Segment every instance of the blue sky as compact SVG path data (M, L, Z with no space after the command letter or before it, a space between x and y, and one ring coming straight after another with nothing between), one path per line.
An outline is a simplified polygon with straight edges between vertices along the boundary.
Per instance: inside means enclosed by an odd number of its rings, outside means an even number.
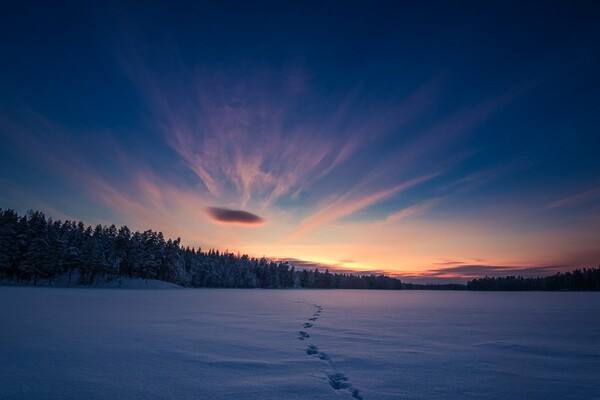
M406 276L453 279L512 271L533 274L599 264L600 254L600 162L596 154L600 147L598 26L599 8L588 2L464 3L459 6L433 2L415 4L351 2L245 2L124 4L67 2L58 5L27 3L11 5L0 19L0 136L0 208L39 209L56 218L159 230L188 244L305 261L340 269L385 271Z

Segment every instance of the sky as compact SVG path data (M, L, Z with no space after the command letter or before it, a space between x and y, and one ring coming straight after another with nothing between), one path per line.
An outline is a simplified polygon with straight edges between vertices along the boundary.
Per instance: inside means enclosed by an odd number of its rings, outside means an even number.
M516 274L534 276L600 265L600 23L600 7L593 2L414 2L176 2L11 2L0 15L0 209L40 210L55 219L83 220L86 224L126 225L135 230L153 229L195 248L213 248L292 261L295 265L347 271L373 271L426 281L463 280L479 276Z

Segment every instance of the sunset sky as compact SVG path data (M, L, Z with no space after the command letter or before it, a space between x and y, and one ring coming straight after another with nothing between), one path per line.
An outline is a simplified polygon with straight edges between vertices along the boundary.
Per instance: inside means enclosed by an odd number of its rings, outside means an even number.
M475 2L457 9L445 2L298 2L225 2L152 5L140 2L63 2L59 5L14 2L3 7L0 24L0 208L40 210L55 219L77 219L89 224L127 225L134 230L155 229L187 245L297 261L297 265L359 271L381 271L417 280L462 279L483 275L543 275L562 270L600 265L600 8L592 2Z

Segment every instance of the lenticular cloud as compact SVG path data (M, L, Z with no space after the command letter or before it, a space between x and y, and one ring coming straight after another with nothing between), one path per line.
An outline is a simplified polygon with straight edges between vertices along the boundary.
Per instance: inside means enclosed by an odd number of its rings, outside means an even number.
M214 221L224 223L235 223L249 225L260 225L265 223L264 219L252 213L240 210L235 210L224 208L212 207L208 207L207 211Z

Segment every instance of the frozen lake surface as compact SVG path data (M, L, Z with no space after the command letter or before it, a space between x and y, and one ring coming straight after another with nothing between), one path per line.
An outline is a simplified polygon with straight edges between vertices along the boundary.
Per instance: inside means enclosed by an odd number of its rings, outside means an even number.
M0 287L0 391L2 399L407 399L600 399L600 293L508 293L412 291L272 290L202 289L170 290L78 289Z

